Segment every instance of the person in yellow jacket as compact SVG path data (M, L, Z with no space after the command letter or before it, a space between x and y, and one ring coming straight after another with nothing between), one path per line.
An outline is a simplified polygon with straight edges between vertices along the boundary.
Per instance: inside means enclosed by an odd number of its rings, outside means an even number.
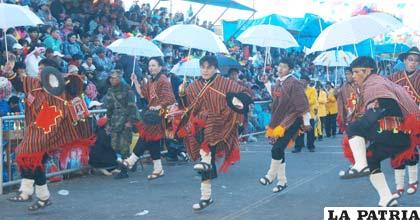
M337 124L337 118L338 110L337 101L335 95L335 91L334 86L331 82L327 82L326 86L327 88L327 106L326 104L327 110L327 114L325 128L326 132L326 136L329 137L333 136L334 137L336 136Z
M320 120L318 122L316 130L316 133L318 140L322 140L323 136L323 132L325 127L327 113L327 109L326 107L328 99L327 98L327 94L323 86L320 82L317 82L316 88L317 92L317 98L318 96L317 102L318 100L318 116Z
M310 81L309 77L305 75L301 76L301 80L305 87L305 93L308 99L309 106L310 112L310 124L312 128L314 128L315 124L315 119L317 112L316 113L318 106L317 96L317 92L315 88L309 85ZM315 129L310 130L304 133L306 133L308 150L311 152L315 152L315 147L314 143L315 139ZM301 152L301 149L305 147L304 140L304 138L305 134L301 134L296 138L295 145L295 149L291 152L293 153L297 153Z

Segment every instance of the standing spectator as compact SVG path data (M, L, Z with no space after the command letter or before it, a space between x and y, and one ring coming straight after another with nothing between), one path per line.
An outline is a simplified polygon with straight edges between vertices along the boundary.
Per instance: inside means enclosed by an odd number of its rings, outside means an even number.
M109 119L109 125L111 128L111 145L115 152L119 154L120 158L124 159L128 157L130 153L129 150L129 146L131 145L132 137L132 129L133 125L138 118L138 112L135 104L134 97L134 93L129 86L121 82L121 72L118 70L113 70L110 77L110 82L111 86L104 98L104 103L107 110L107 116Z
M45 48L41 47L35 47L31 53L27 55L26 60L25 58L26 71L29 76L33 76L34 77L38 76L38 64L42 59L41 53L45 52Z
M335 95L335 90L333 85L331 82L327 82L327 100L328 98L327 107L327 112L328 114L326 120L326 127L325 125L326 133L327 138L331 136L335 137L337 128L337 118L338 110L337 101Z
M50 7L52 16L56 18L58 21L62 20L62 19L65 15L65 13L64 0L53 0Z
M77 40L77 38L76 34L72 33L71 33L67 35L67 41L64 42L63 47L63 53L65 58L69 60L71 59L73 55L78 54L82 56L83 56L80 46L76 40Z
M60 33L58 29L58 28L53 27L51 31L51 35L48 35L45 40L44 43L44 44L46 48L50 48L54 51L62 52L61 51L62 41L60 37Z
M71 33L73 33L73 23L71 17L69 17L64 20L64 24L62 29L61 32L61 38L64 39Z
M318 115L320 119L320 123L319 121L318 124L319 128L317 128L317 137L320 142L323 138L323 134L325 126L327 113L326 105L327 103L327 94L325 90L320 82L317 82L316 89L317 89L318 105Z
M315 119L317 112L318 105L317 100L317 92L315 88L310 86L309 87L310 79L307 75L303 75L301 78L303 83L304 83L305 89L305 93L308 99L309 106L310 112L310 124L313 129L315 125ZM315 144L314 146L315 136L314 129L305 132L307 137L307 143L306 145L311 153L315 151ZM295 144L295 149L291 152L296 153L297 153L301 151L302 147L304 147L304 134L300 134L296 139Z
M41 0L39 4L38 4L40 9L38 11L36 14L46 25L57 26L58 24L57 19L51 15L50 8L48 1L49 0Z

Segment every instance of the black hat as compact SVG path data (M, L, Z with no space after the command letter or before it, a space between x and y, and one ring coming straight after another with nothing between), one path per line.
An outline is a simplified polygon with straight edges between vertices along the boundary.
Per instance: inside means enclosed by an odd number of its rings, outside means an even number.
M399 55L398 58L399 59L402 61L404 61L407 57L407 56L412 54L420 56L420 52L418 48L416 47L412 47L411 49L406 52Z
M245 114L247 113L249 109L248 110L249 105L253 103L253 102L252 98L248 95L244 93L239 93L229 92L226 94L226 98L228 106L234 111L241 114ZM243 105L243 108L239 108L233 104L233 98L235 98L235 97L241 101Z
M65 85L64 78L60 71L56 68L49 66L45 66L41 72L41 83L45 91L50 94L54 96L59 96L63 93L65 89Z
M373 69L373 73L376 73L377 69L377 66L375 61L373 58L366 56L359 56L361 57L357 57L350 65L351 68L369 68Z

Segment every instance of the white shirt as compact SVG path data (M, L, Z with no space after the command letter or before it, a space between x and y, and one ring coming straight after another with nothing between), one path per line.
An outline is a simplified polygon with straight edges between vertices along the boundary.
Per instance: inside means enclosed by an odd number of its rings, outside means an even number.
M36 57L33 53L29 54L28 54L25 60L26 70L28 76L32 76L34 77L38 76L38 64L42 59L42 57L40 56Z

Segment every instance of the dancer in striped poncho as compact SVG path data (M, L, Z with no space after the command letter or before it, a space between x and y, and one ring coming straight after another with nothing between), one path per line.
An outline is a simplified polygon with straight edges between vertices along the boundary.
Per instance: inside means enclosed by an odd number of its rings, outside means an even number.
M201 78L195 81L185 89L184 84L181 85L180 94L182 101L181 105L184 107L187 113L188 120L179 130L178 135L184 138L185 145L192 160L197 160L201 158L201 162L197 163L194 167L195 170L201 172L202 176L201 187L201 198L199 203L193 205L193 210L201 210L210 205L213 201L211 197L211 184L210 180L217 177L216 163L215 162L216 157L224 157L224 161L220 170L226 172L229 167L240 159L238 125L243 121L239 114L247 112L248 104L252 101L246 88L229 79L223 77L216 73L218 66L216 56L206 56L200 59Z

